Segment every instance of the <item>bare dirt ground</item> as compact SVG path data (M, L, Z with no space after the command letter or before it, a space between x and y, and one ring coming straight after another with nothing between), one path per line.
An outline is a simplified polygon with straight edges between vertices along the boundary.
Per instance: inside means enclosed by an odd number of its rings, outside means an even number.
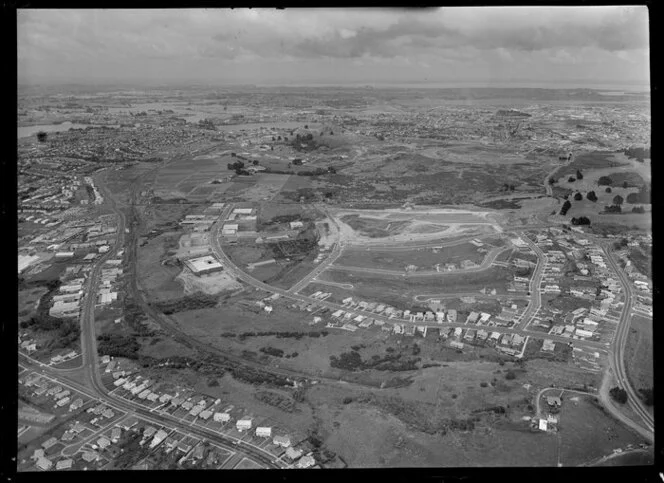
M190 294L198 291L212 295L225 291L238 289L243 286L234 278L224 272L213 273L205 276L199 277L195 275L186 267L175 279L183 283L185 293Z
M469 228L475 229L479 227L498 232L503 230L498 224L499 214L487 211L479 211L444 209L420 209L407 210L340 210L333 214L339 223L341 240L351 244L367 244L379 242L391 242L424 241L435 239L445 238L462 234ZM372 231L363 228L355 229L347 223L348 219L353 216L352 220L360 222L370 228L375 225L376 229L383 230L386 236L368 236Z

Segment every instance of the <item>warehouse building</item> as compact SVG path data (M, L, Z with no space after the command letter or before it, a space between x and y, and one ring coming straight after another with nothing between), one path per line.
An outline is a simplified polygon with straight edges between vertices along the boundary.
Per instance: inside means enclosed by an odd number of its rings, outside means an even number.
M216 260L213 256L209 255L201 257L187 260L186 259L185 264L195 275L200 276L211 273L223 270L223 265Z

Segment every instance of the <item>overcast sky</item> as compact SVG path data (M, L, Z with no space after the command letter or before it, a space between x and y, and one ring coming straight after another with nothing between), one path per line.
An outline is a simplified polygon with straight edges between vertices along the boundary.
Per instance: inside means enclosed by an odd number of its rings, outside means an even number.
M398 83L417 82L532 83L559 84L582 81L600 85L649 82L648 12L645 7L486 7L427 10L358 9L216 10L18 10L18 82L150 81L155 82L192 81L222 83L285 84Z

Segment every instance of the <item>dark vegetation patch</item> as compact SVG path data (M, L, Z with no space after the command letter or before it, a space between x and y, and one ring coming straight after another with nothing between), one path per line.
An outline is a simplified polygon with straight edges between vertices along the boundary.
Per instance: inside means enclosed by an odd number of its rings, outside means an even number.
M200 293L195 293L195 294L170 301L159 302L154 304L157 309L167 315L179 312L202 309L215 307L219 299L219 296Z
M258 400L269 405L290 413L295 409L296 404L294 400L290 397L280 394L276 392L272 391L262 390L264 391L258 391L254 393L254 397Z

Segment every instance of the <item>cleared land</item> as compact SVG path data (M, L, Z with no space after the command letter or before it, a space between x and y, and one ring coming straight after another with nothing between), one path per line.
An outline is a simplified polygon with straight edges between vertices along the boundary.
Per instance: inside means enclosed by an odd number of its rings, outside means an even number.
M347 272L328 270L319 275L317 279L341 283L348 283L354 286L353 292L359 297L396 304L413 298L413 296L425 293L467 293L478 292L484 288L491 289L495 288L498 293L507 294L507 282L512 279L512 274L509 270L499 267L492 267L484 271L471 273L451 273L441 277L418 278L414 275L402 277L378 275L365 275L355 272Z
M414 265L421 269L434 270L436 264L453 263L457 265L464 260L469 260L479 265L484 259L486 254L477 251L477 246L467 243L447 247L435 248L425 248L414 250L392 251L380 251L380 249L357 249L351 248L344 250L343 255L335 261L336 265L356 267L377 268L395 270L403 270L410 265Z

